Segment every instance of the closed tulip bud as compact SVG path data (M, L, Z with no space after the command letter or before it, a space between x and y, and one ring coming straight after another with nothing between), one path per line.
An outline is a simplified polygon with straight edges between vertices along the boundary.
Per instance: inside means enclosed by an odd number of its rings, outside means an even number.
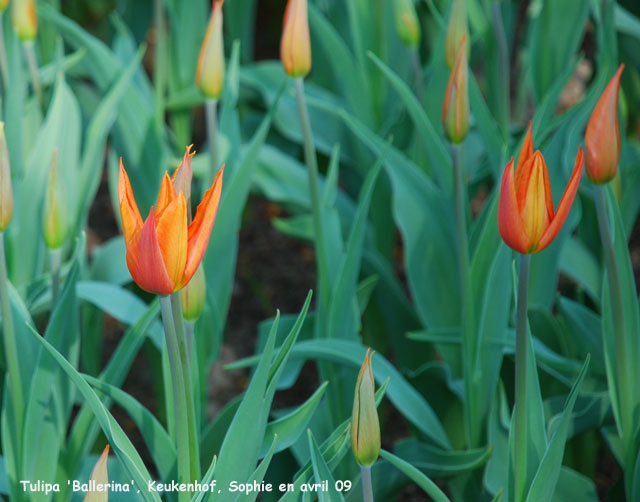
M19 39L23 42L31 41L35 39L37 35L37 18L35 0L14 0L12 7L12 14L13 26L17 33Z
M421 37L421 30L419 21L412 0L393 0L396 29L403 44L409 47L415 47L419 45Z
M62 247L66 239L68 231L68 226L67 203L64 184L59 174L57 159L57 149L53 155L48 181L47 190L45 196L43 216L43 234L46 246L51 250L55 250Z
M463 35L454 66L450 74L445 96L442 117L442 121L445 134L450 141L455 144L462 142L465 138L469 129L469 108L468 85L468 70L466 48L466 37Z
M183 318L187 321L196 321L201 315L204 308L206 296L206 283L202 263L200 265L189 282L180 292L183 311Z
M287 74L294 78L307 76L311 68L311 53L307 6L307 0L288 0L284 16L280 48L281 62Z
M0 121L0 232L4 231L11 221L13 213L13 196L9 155L4 130L4 123Z
M469 36L467 23L466 0L453 0L448 23L445 41L445 58L448 68L452 69L455 63L457 52L463 37L468 38Z
M504 170L501 186L498 214L499 231L505 243L515 250L523 254L539 252L549 245L560 231L568 215L579 185L583 166L583 149L579 148L573 172L556 211L554 208L547 167L543 155L538 151L534 152L530 126L520 153L514 178L513 158Z
M200 52L196 74L196 84L201 91L207 98L214 99L218 98L223 88L225 71L225 66L223 36L223 14L222 12L223 0L214 0L211 15L202 46Z
M108 483L108 472L107 468L109 449L109 445L107 445L98 460L91 473L89 490L84 498L84 502L108 502L108 492L106 487L102 491L99 487L105 487Z
M616 176L620 155L620 135L618 121L618 105L621 74L625 64L621 64L619 68L603 92L592 113L587 126L585 135L586 151L586 168L587 174L593 183L600 184L609 182Z
M368 349L357 379L353 408L351 438L353 453L358 464L362 466L370 466L377 460L381 447L379 421L375 398L375 384L371 364L371 357L375 354Z

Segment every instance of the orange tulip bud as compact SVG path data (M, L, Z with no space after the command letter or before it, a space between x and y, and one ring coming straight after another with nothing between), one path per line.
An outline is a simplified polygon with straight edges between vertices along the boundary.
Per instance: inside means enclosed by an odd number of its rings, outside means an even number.
M14 29L16 30L18 37L22 42L30 41L35 39L37 35L37 18L35 0L14 0L12 8L12 17Z
M44 204L42 225L44 241L48 249L55 250L62 247L67 237L68 231L67 201L64 184L59 174L57 159L57 150L55 150L52 158Z
M165 172L155 209L151 208L147 219L143 222L134 198L128 176L121 162L120 166L119 191L119 201L124 237L127 250L127 264L134 281L144 290L158 294L167 295L184 287L195 273L204 255L216 215L221 193L224 167L219 172L198 206L193 222L188 225L185 192L174 184ZM174 175L174 180L181 180L179 172L185 161ZM186 157L190 158L188 149Z
M583 152L580 146L571 177L555 213L546 163L540 151L533 152L533 147L530 124L518 161L514 180L513 157L505 169L502 178L498 215L498 224L500 233L505 243L515 250L523 254L539 252L549 245L558 234L565 222L579 186L583 164Z
M461 143L465 138L469 129L469 109L468 86L468 70L466 48L466 37L463 35L453 69L451 71L445 95L442 116L442 121L445 133L449 140L453 143Z
M84 502L108 502L108 473L107 466L109 450L109 445L107 445L103 451L92 471L89 486L89 490L84 498Z
M603 92L590 117L585 133L586 153L586 170L591 181L597 184L602 184L610 181L616 176L620 154L620 135L618 121L618 104L621 74L625 64L621 64L619 68Z
M222 12L223 0L213 0L212 12L200 52L196 74L196 84L207 98L217 99L222 91L224 82L225 66L223 36L223 14Z
M288 0L284 16L280 49L281 61L287 74L294 78L307 76L311 68L311 53L307 6L307 0Z
M414 5L412 0L394 0L393 4L394 10L396 29L402 43L410 48L419 45L421 36L421 29Z
M13 213L13 196L9 154L4 131L4 123L0 121L0 232L4 231L11 221Z
M356 385L352 417L352 428L351 435L352 449L356 460L360 466L369 466L376 462L379 455L381 446L379 421L375 399L375 384L371 364L371 357L375 354L368 349L362 366L359 373Z
M469 36L467 23L466 0L453 0L450 12L445 41L445 57L446 63L449 69L453 68L460 43L463 37L468 38Z
M206 284L205 275L202 264L197 269L191 280L180 292L183 311L183 318L187 321L196 321L201 315L205 306L206 294Z

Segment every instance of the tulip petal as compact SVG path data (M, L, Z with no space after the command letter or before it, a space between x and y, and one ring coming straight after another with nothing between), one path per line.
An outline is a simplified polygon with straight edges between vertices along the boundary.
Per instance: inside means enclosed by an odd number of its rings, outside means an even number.
M520 185L519 184L519 180L521 169L529 158L533 155L533 144L532 139L531 120L529 123L528 130L522 145L516 168L516 186Z
M519 212L513 173L513 157L505 169L502 178L498 214L498 224L500 233L505 243L515 250L521 253L527 253L530 245L530 241L525 232Z
M183 285L187 284L195 272L203 257L207 246L218 208L222 187L224 169L224 165L216 176L212 185L206 193L197 208L195 218L188 228L188 252Z
M620 81L621 74L625 64L621 64L619 68L606 87L598 101L592 113L586 128L585 136L586 150L586 168L589 178L596 184L605 183L612 180L618 171L618 166L620 155L620 135L618 121L618 108Z
M166 295L174 292L174 284L168 276L156 232L156 221L152 207L148 216L142 228L135 233L127 247L127 265L134 280L141 288L149 292Z
M155 215L159 218L164 210L176 199L177 195L174 187L170 177L169 177L167 172L165 172L162 181L156 205L155 210Z
M580 145L575 165L570 179L553 218L544 234L543 234L535 251L538 252L548 246L558 234L565 222L577 192L579 185L583 168L583 153L582 148Z
M191 206L191 185L193 174L191 163L191 158L195 154L190 151L193 145L186 146L186 151L183 159L174 173L171 179L175 190L183 193L186 201L187 206L188 222L192 221Z
M173 283L176 290L182 287L185 268L187 257L187 219L186 202L182 191L165 209L157 218L156 231L158 241L167 273Z
M97 488L101 486L103 487L108 484L108 473L107 468L109 449L109 445L107 445L94 467L91 474L90 481L96 482L95 483L96 490L89 490L86 495L83 502L108 502L108 491Z
M120 168L118 194L123 230L124 238L127 245L133 236L142 228L143 224L141 216L133 194L129 178L123 166L122 159L120 159Z

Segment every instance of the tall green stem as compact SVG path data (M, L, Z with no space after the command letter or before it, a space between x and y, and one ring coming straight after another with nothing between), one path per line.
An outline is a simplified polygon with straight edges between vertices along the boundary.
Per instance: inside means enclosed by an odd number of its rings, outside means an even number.
M52 298L51 309L52 313L56 305L59 297L60 283L61 254L61 248L56 250L51 250L50 253L51 273L52 281Z
M499 64L500 93L499 106L499 113L498 113L500 125L502 130L503 138L507 138L509 133L510 99L510 69L507 43L502 16L500 1L493 1L491 5L492 20L494 28L494 33L498 50Z
M24 48L28 66L31 77L34 93L37 99L40 106L44 106L42 91L40 84L36 59L33 40L28 42L24 43Z
M514 473L515 477L515 502L523 502L526 494L526 477L527 467L526 463L527 451L527 411L526 406L527 400L526 396L527 386L527 362L528 330L527 318L528 298L528 288L530 265L530 255L526 254L521 256L519 271L516 322L515 379L515 421L514 425L515 431L514 451L515 463Z
M2 306L2 315L4 340L6 361L9 375L8 374L12 395L16 424L18 431L17 437L22 438L22 429L24 409L24 397L22 379L20 372L17 346L10 303L4 241L4 233L0 231L0 299Z
M164 101L166 85L166 71L167 51L166 46L167 38L164 19L164 13L163 0L154 0L154 10L156 34L156 42L154 68L154 77L153 75L156 122L160 131L164 123L165 104Z
M294 79L296 91L296 98L299 117L301 123L304 141L304 155L308 170L309 187L312 206L312 212L315 241L316 258L320 283L328 286L328 267L325 260L326 256L324 248L324 235L319 192L318 171L316 154L312 132L304 95L304 85L302 77ZM322 287L320 289L323 303L328 296L328 287Z
M22 380L20 371L16 340L10 303L4 243L4 232L0 232L0 299L2 314L3 330L5 353L11 399L14 408L15 424L16 429L14 441L15 447L15 456L14 460L18 473L20 477L22 459L21 450L23 431L24 412L25 408ZM16 495L19 500L23 499L21 489Z
M182 309L182 305L179 291L170 295L173 318L175 325L175 329L179 352L180 364L183 377L183 382L186 401L186 406L188 429L188 435L190 458L190 466L191 480L200 479L199 447L198 436L199 429L195 414L193 390L191 381L190 362L187 350L187 343L185 333Z
M217 112L217 99L207 99L205 106L208 145L210 154L210 181L212 182L219 169L218 162L218 135Z
M9 84L9 79L8 66L6 56L6 49L4 39L3 14L5 13L0 13L0 70L2 79L3 87L5 95Z
M189 424L187 414L187 402L180 359L179 350L172 310L171 300L170 296L159 296L167 346L173 391L174 402L176 437L177 465L178 483L187 483L191 480L190 471ZM188 502L190 498L189 493L185 491L179 491L178 496L178 502Z
M374 502L372 486L371 473L371 466L361 466L361 480L363 492L363 502Z
M413 70L414 76L414 91L418 100L422 104L423 102L423 83L422 66L420 60L419 51L418 46L410 49Z
M628 435L633 433L633 423L626 410L630 407L625 404L634 402L629 395L629 385L633 385L632 378L629 373L630 365L627 357L629 353L625 341L623 304L619 273L611 231L607 215L606 198L606 186L596 186L594 190L594 196L600 236L606 265L612 311L612 318L614 330L617 362L616 366L620 407L621 407L620 427L622 435L629 439Z
M475 367L475 353L474 310L466 222L466 211L464 173L462 158L462 145L452 145L452 149L454 173L454 189L456 216L456 225L458 245L458 269L462 302L461 322L463 343L462 347L465 376L466 416L467 443L470 447L479 446L479 421L475 411L477 407L477 394L473 386Z

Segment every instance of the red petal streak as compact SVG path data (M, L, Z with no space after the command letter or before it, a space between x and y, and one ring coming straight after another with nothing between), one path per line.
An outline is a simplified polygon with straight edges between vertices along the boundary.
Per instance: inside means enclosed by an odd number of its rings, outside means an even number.
M560 202L554 217L547 229L541 238L536 251L537 253L549 245L558 234L565 222L577 192L579 185L583 168L583 153L582 148L580 145L575 164L571 177Z
M529 239L525 233L519 212L513 173L513 158L505 168L502 179L498 213L498 224L500 233L505 243L515 250L522 253L527 253L529 248Z
M197 209L195 217L193 221L188 228L188 249L187 260L183 285L187 284L195 272L203 257L207 246L218 208L222 187L224 169L224 165L216 176L212 185L207 191Z
M173 292L174 286L167 273L156 233L156 224L153 209L151 207L149 215L142 228L136 234L127 248L127 265L134 280L142 289L154 293L166 295Z
M139 210L135 201L129 179L120 158L120 170L118 188L118 195L125 242L127 244L138 230L142 228L143 222Z

